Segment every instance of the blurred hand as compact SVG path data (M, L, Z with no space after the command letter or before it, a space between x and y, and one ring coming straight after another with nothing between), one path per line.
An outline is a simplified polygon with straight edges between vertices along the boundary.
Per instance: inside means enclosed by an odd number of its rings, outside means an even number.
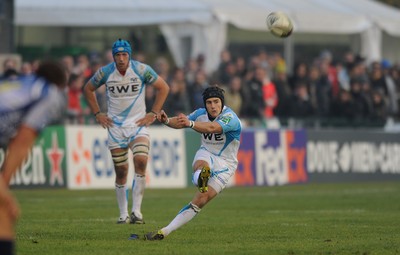
M9 219L14 222L17 220L20 214L20 209L18 204L16 200L12 195L5 183L1 175L0 176L0 210L5 210L8 215L9 215Z
M164 110L161 110L159 114L157 116L157 120L162 123L166 123L168 119L168 115L166 114Z

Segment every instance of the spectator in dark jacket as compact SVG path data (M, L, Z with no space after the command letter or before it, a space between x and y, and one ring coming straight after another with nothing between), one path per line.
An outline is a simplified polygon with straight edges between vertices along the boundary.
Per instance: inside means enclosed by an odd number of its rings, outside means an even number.
M276 73L275 78L273 82L275 85L278 97L278 104L274 110L275 115L279 117L287 117L289 113L290 100L291 94L291 89L289 84L287 80L287 76L285 72L280 71Z
M336 119L341 119L346 120L348 121L353 119L356 114L355 112L354 103L350 92L346 90L342 89L339 93L338 98L334 99L330 108L331 116Z
M296 85L296 87L294 93L290 101L290 116L298 118L302 118L311 117L314 113L314 109L310 99L309 93L308 93L306 84L301 82Z
M371 111L371 107L369 103L368 97L369 96L364 93L363 92L362 87L362 83L363 82L358 79L352 79L350 83L350 93L351 93L354 105L352 106L354 107L355 115L356 120L361 120L365 119L369 117Z
M379 123L385 123L388 113L388 106L386 101L384 95L383 91L379 90L373 90L372 93L372 107L370 117L371 121Z
M264 102L262 89L264 77L265 77L266 73L264 69L260 67L255 69L252 79L244 85L243 89L243 93L244 97L241 115L245 118L253 119L257 119L259 120L263 119L263 114L265 106L265 102Z
M329 115L330 107L331 103L330 103L332 96L332 87L327 75L323 75L320 71L318 66L311 66L309 74L309 80L308 87L311 98L313 105L316 110L316 114L321 117L325 117Z

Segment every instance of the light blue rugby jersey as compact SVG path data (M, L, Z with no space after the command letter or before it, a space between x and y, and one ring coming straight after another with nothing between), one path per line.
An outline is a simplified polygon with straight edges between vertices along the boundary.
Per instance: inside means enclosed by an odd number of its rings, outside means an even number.
M205 133L201 134L201 149L204 149L217 156L219 156L230 162L237 164L237 155L240 144L240 137L242 129L242 126L240 121L236 114L228 107L224 106L222 113L214 120L220 124L223 130L222 134L213 134ZM206 122L210 122L205 108L200 108L188 115L189 120L195 121Z
M106 89L106 93L108 105L108 115L113 121L115 126L122 127L137 127L136 121L145 116L146 112L145 97L145 86L153 84L157 80L158 76L154 70L150 66L134 60L130 60L128 68L125 75L121 75L117 69L114 62L107 65L99 69L93 76L90 81L95 87L99 87L105 83Z
M39 132L47 125L56 122L63 116L67 103L65 93L56 87L51 85L43 79L32 76L20 77L15 80L4 80L0 81L0 147L5 147L11 138L15 135L18 128L23 124Z

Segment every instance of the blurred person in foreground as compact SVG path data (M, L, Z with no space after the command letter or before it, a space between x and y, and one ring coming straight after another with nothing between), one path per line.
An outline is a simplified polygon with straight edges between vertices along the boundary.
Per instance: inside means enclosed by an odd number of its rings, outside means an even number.
M0 254L5 255L14 254L15 231L14 226L19 213L19 208L16 201L11 194L9 188L9 184L12 177L21 165L27 156L40 132L44 127L59 120L63 115L66 104L66 96L64 90L67 83L66 70L59 62L45 61L39 67L35 74L30 76L20 76L16 79L10 80L3 80L0 84L0 149L7 150L3 164L1 165L0 178Z
M191 202L183 207L169 225L157 231L148 233L144 236L146 240L162 240L171 233L190 221L200 212L203 207L220 193L225 187L237 168L238 162L237 155L240 143L240 137L242 129L241 123L236 114L228 107L224 105L224 97L223 90L216 86L205 88L203 95L204 108L200 108L196 110L189 115L180 114L175 117L169 118L163 110L159 116L159 121L172 128L178 129L185 128L190 128L201 134L201 145L194 158L192 166L193 170L192 183L199 188Z
M150 143L149 131L147 127L155 121L157 115L161 110L169 92L169 88L166 82L148 65L131 59L132 55L131 44L125 40L119 39L112 45L113 62L101 67L86 84L84 88L84 93L90 107L98 123L108 131L108 146L110 150L116 175L115 188L120 215L117 223L144 224L142 212L141 207L146 181L145 177ZM128 213L127 188L127 179L129 167L128 156L128 149L132 150L135 173L132 188L132 198L133 202L130 217ZM108 105L106 114L101 111L94 92L103 85L105 85ZM145 100L146 86L152 86L157 92L151 109L146 109Z
M5 79L15 79L18 75L18 67L16 59L12 58L8 58L4 60L3 65L3 73L4 74L0 75L0 80Z

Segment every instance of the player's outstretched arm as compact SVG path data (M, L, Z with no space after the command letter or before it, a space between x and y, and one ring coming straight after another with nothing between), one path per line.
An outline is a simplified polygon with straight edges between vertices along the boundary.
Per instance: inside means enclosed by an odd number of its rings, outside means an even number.
M178 129L183 128L191 128L196 131L200 133L215 133L219 134L223 132L223 130L220 124L216 122L198 122L190 120L189 120L187 116L183 114L182 113L176 116L177 117L168 118L167 114L163 111L160 111L159 121L172 128Z
M223 130L221 125L217 122L193 122L193 125L190 122L188 127L190 127L194 130L199 133L212 133L219 134L223 133ZM192 125L192 127L190 126Z
M169 118L167 114L166 114L164 110L161 110L157 117L158 121L159 121L165 125L172 128L177 129L185 128L186 126L178 120L178 116Z
M7 224L7 225L11 225L11 223L15 222L19 216L20 212L20 209L18 204L16 200L10 191L9 186L4 180L2 175L0 175L0 210L3 217L0 217L0 221L2 227ZM0 238L5 237L3 233L8 232L4 230L6 229L0 229ZM7 222L2 222L2 221L6 221ZM11 237L13 236L8 236Z

